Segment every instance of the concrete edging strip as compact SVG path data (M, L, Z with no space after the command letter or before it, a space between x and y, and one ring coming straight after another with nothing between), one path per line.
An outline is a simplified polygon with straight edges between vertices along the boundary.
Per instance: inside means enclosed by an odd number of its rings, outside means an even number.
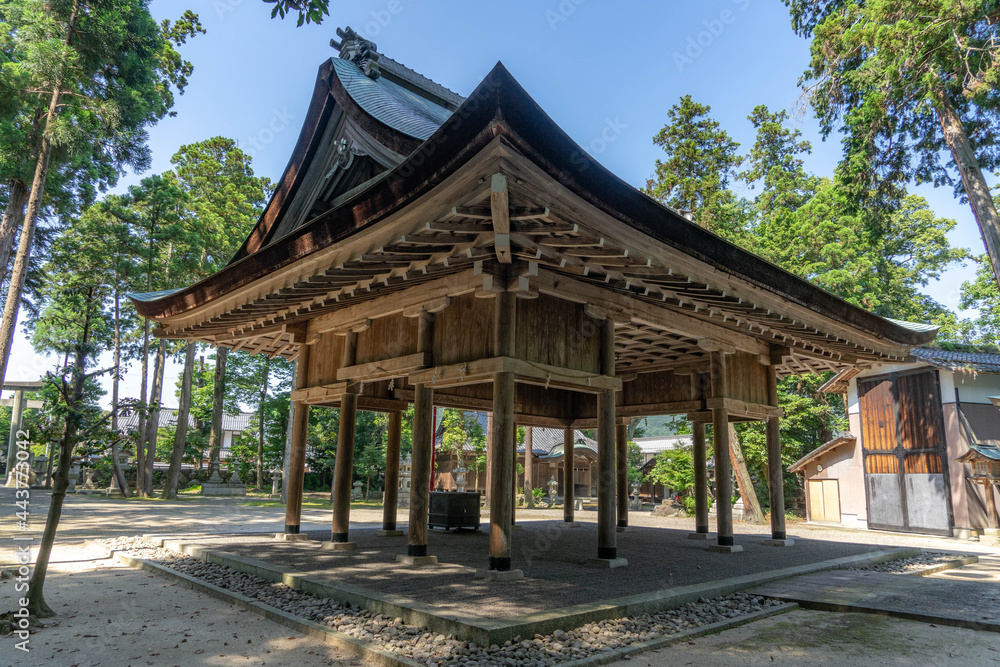
M421 664L411 659L375 649L366 642L329 628L321 624L301 618L236 592L231 591L152 562L128 556L122 553L114 553L115 558L132 568L146 570L171 579L188 588L254 613L311 637L322 639L326 643L332 644L378 667L420 667Z
M927 576L952 569L960 568L970 564L979 563L979 556L975 555L969 555L934 566L909 573L910 576Z
M588 667L606 664L623 659L634 654L656 650L688 640L732 629L747 624L789 612L799 608L797 603L784 603L783 604L756 612L697 627L692 629L646 641L636 643L582 659L561 663L569 667Z

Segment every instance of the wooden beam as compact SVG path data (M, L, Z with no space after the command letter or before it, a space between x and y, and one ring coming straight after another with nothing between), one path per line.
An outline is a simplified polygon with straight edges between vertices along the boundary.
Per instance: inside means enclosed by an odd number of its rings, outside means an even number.
M622 387L621 379L613 376L583 373L579 371L507 357L495 357L465 363L442 366L421 370L409 374L409 381L413 384L427 384L435 388L480 383L492 380L492 376L498 373L508 372L513 373L519 382L553 387L564 388L587 393L598 393L606 389L620 391Z
M746 402L736 399L721 397L714 397L705 399L705 408L712 409L724 408L734 417L753 414L763 416L760 418L773 416L779 418L783 416L783 410L779 407L755 403Z
M670 308L666 308L632 297L600 288L589 283L541 269L538 276L532 280L540 292L566 300L627 312L632 321L639 322L699 341L711 341L720 346L730 347L757 355L769 353L769 346L756 338L715 325Z
M488 412L492 410L493 404L492 399L482 399L452 394L439 391L434 392L434 404L438 406L463 410L484 411ZM397 389L393 393L394 398L400 401L411 403L415 400L415 392L411 389ZM523 406L518 402L515 406L515 412L520 412Z
M503 174L497 173L492 175L490 200L491 212L494 234L494 244L498 262L511 264L512 258L510 239L510 213L507 180Z
M435 304L444 297L452 297L473 292L481 287L482 280L473 275L473 269L467 269L458 273L440 278L395 292L372 300L319 316L309 321L308 336L310 340L325 332L349 329L371 319L393 315L419 306Z
M416 370L428 367L431 362L431 353L425 352L419 352L409 355L342 368L337 371L337 380L372 381L405 376Z

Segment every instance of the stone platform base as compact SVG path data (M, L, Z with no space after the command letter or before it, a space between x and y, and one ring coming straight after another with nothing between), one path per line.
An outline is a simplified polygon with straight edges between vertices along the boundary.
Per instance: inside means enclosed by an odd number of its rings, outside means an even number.
M381 529L374 531L374 535L385 537L398 537L406 535L403 531L397 530L382 530Z
M242 484L218 484L202 483L200 494L204 496L247 496L247 487Z
M768 546L781 547L786 547L793 546L795 543L793 539L770 539L762 541L761 544Z
M396 556L396 561L401 564L412 567L418 567L438 564L438 560L437 556L430 555L426 556L412 556L404 554L400 554Z
M515 569L504 571L481 569L476 569L475 576L476 579L484 579L492 581L510 581L524 579L523 571L519 569Z
M523 530L523 526L518 524L515 524L510 527L511 532L512 531L519 531Z
M588 559L585 564L587 567L591 567L605 569L624 567L628 565L627 559L622 557L612 559L592 558Z
M687 539L696 540L705 540L712 539L713 535L710 533L704 533L692 532L688 534Z
M351 551L357 549L357 543L353 542L341 542L323 541L320 546L321 549L337 551Z
M634 529L635 530L633 526L617 526L615 530L619 533L625 533L634 532Z
M275 539L281 541L308 541L309 539L308 535L304 533L297 533L293 534L283 533L275 533Z
M717 544L709 546L708 551L718 553L738 553L744 550L742 545L719 545Z

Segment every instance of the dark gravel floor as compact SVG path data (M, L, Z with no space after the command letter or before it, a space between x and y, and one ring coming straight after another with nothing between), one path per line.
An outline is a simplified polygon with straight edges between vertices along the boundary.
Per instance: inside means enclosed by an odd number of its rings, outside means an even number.
M378 537L372 529L357 529L350 532L359 549L347 553L319 550L319 541L330 539L327 531L310 532L310 542L281 542L262 536L223 536L190 540L201 544L380 593L398 595L435 607L440 612L469 613L492 618L514 616L583 603L591 603L658 590L701 583L877 551L881 546L799 538L793 547L779 548L761 545L763 536L737 534L737 542L746 549L740 554L722 554L707 552L708 542L688 540L686 531L665 528L635 527L633 532L618 534L619 555L628 558L628 567L606 570L582 567L587 558L596 555L596 524L568 527L557 521L523 522L523 530L511 533L514 567L523 569L526 579L510 582L488 582L473 578L473 569L487 566L488 536L485 528L480 532L448 533L433 529L429 536L429 553L436 555L444 566L416 569L400 567L394 557L406 552L406 537Z

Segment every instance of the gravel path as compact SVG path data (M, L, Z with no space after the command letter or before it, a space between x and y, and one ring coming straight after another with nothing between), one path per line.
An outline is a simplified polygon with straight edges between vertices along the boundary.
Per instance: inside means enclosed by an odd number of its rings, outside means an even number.
M153 561L174 570L261 601L284 611L328 626L346 634L370 642L381 650L405 656L427 665L525 667L553 665L602 653L621 647L759 611L781 604L775 600L738 593L710 600L704 599L673 610L599 622L528 638L516 638L501 645L482 646L404 624L401 618L392 618L316 596L219 565L205 562L180 553L160 548L140 537L105 539L109 548L123 551L131 556Z
M954 561L962 557L958 554L939 552L929 552L925 551L921 555L913 557L869 565L862 567L850 568L856 570L903 574L912 574L935 566Z

